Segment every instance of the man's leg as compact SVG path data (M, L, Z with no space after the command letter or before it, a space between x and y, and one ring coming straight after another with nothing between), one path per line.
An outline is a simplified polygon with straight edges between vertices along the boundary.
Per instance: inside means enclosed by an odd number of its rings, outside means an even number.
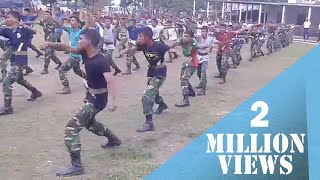
M9 48L5 50L3 54L0 58L0 65L1 73L0 82L2 82L6 76L7 74L7 62L11 57L13 52L11 52L13 51Z
M79 132L85 127L90 131L99 136L104 136L108 138L108 143L102 146L102 148L120 146L121 142L110 130L106 128L100 123L95 120L95 115L99 112L92 103L86 103L79 111L68 123L65 129L65 136L64 140L67 150L70 154L71 160L71 166L68 167L56 173L57 176L73 176L77 175L84 174L84 169L81 162L81 154L80 156L81 148L80 137Z
M201 69L200 82L199 87L200 85L200 91L196 94L199 96L205 95L205 93L207 82L207 78L206 73L208 65L208 61L204 61L206 62L201 63L201 67L202 65Z
M222 58L221 65L222 81L218 83L221 84L222 84L226 83L226 79L227 73L230 67L230 66L226 57L224 55Z
M6 76L3 81L2 87L4 98L4 108L3 106L0 110L0 116L11 114L13 113L12 102L12 87L13 83L17 81L19 71L19 67L17 66L12 66Z
M216 63L219 74L220 75L214 76L217 78L222 78L221 64L222 60L222 55L218 54L220 55L216 55Z
M47 48L45 51L44 64L44 68L42 72L40 73L43 74L47 74L49 73L48 69L50 62L51 58L58 66L54 69L58 69L60 68L62 64L59 58L55 55L55 51L51 48Z
M154 127L152 119L153 111L153 106L157 97L158 102L158 103L163 105L166 103L164 103L162 98L156 96L159 96L159 88L161 87L165 80L165 78L162 78L152 77L150 80L142 98L143 112L146 118L146 121L142 128L137 130L137 132L143 132L150 131L154 131ZM161 110L160 114L162 112Z
M106 55L110 57L110 66L115 70L114 75L115 76L120 73L121 73L121 72L120 68L116 65L113 59L113 50L111 49L109 50L107 50Z
M42 97L42 93L34 87L27 81L24 78L23 74L23 70L21 67L18 73L17 83L23 86L31 92L31 97L27 100L30 101L35 101L37 98Z
M69 81L67 77L67 72L71 70L72 67L73 69L73 58L69 58L66 62L65 61L59 69L59 75L61 82L63 86L63 88L56 93L59 94L70 94L71 92L70 86L69 85Z
M190 89L192 89L192 87L189 81L189 80L196 71L196 68L186 63L185 63L182 65L187 67L186 68L183 72L181 79L181 85L183 98L182 102L178 103L175 104L176 107L185 107L190 105L189 98Z

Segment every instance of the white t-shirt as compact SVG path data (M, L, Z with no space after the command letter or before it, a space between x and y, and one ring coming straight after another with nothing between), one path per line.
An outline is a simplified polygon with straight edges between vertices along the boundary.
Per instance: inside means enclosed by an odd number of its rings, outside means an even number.
M164 28L164 26L159 25L155 27L154 27L151 25L148 26L152 29L153 33L153 40L160 40L160 36L159 38L160 35L160 33Z
M309 29L311 25L311 22L305 21L303 25L305 29Z
M199 36L201 35L201 28L204 26L208 26L208 24L204 22L204 23L201 24L197 23L197 31L196 35Z
M169 38L169 41L175 41L179 38L177 38L177 33L175 29L176 28L171 28L167 29L167 30Z

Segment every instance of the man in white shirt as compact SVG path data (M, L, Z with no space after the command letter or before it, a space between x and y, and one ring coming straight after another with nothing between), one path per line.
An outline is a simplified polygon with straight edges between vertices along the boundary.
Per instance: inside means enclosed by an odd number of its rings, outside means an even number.
M201 28L205 26L209 26L208 25L206 22L205 23L201 17L198 21L197 26L197 31L196 36L199 37L201 36Z
M153 20L152 18L151 25L148 26L152 29L153 33L153 41L158 42L162 40L162 38L164 26L160 25L158 25L158 20L154 18Z
M307 18L303 25L304 27L304 40L308 40L309 36L309 32L311 24L311 23Z

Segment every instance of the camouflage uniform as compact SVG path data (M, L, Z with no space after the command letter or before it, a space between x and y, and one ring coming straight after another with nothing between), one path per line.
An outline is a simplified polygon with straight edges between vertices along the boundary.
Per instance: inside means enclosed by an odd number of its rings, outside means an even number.
M183 55L191 59L191 62L185 62L182 64L180 81L181 79L181 86L183 98L182 102L180 103L175 104L176 107L185 107L190 105L189 98L189 96L195 96L195 93L189 80L192 76L197 70L198 64L199 62L197 58L197 53L198 43L194 38L191 43L192 44L190 44L186 46L183 45ZM182 38L178 39L178 44L182 45L183 43Z
M119 55L121 51L125 49L128 41L128 31L126 27L122 27L120 26L117 30L117 36L116 36L119 42L118 47L117 47L119 51Z
M43 28L45 35L44 34L45 41L53 42L57 42L57 38L58 38L55 32L56 27L58 26L55 22L51 20L45 21L44 20L39 23ZM47 74L48 72L48 68L50 63L50 59L56 63L59 66L55 68L58 69L62 64L60 60L55 54L55 50L51 48L46 48L45 51L44 65L44 69L42 73L40 74Z
M126 75L130 75L131 73L131 67L132 63L136 66L133 70L132 68L133 71L134 69L134 71L139 69L140 67L140 66L135 56L136 51L131 51L127 53L126 58L126 65L127 69L126 73L123 74ZM129 42L131 41L129 39L128 47L130 48L134 46L135 46L135 42L133 41Z
M69 87L69 82L67 78L67 72L72 69L73 69L74 73L83 78L86 79L86 74L85 72L81 70L80 65L81 58L75 57L70 57L67 61L63 63L61 67L59 69L59 76L63 86L65 87Z

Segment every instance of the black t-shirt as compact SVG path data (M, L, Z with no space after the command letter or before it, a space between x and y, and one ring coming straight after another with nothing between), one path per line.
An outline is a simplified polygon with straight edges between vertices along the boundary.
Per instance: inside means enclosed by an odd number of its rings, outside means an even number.
M149 68L147 74L148 77L166 77L167 69L165 66L162 68L156 68L156 65L159 65L159 61L161 64L164 60L164 56L166 52L170 49L167 45L161 42L154 42L150 47L138 46L138 51L143 51L144 54L149 64Z
M99 53L97 55L89 59L86 55L87 54L82 54L82 58L88 58L83 60L85 60L85 68L87 75L87 83L89 87L89 88L96 89L107 88L107 82L106 82L103 74L107 72L111 72L110 67L110 59L106 57ZM102 94L95 94L95 99L93 103L97 109L101 110L105 108L107 104L108 100L108 95L109 94L106 93Z

